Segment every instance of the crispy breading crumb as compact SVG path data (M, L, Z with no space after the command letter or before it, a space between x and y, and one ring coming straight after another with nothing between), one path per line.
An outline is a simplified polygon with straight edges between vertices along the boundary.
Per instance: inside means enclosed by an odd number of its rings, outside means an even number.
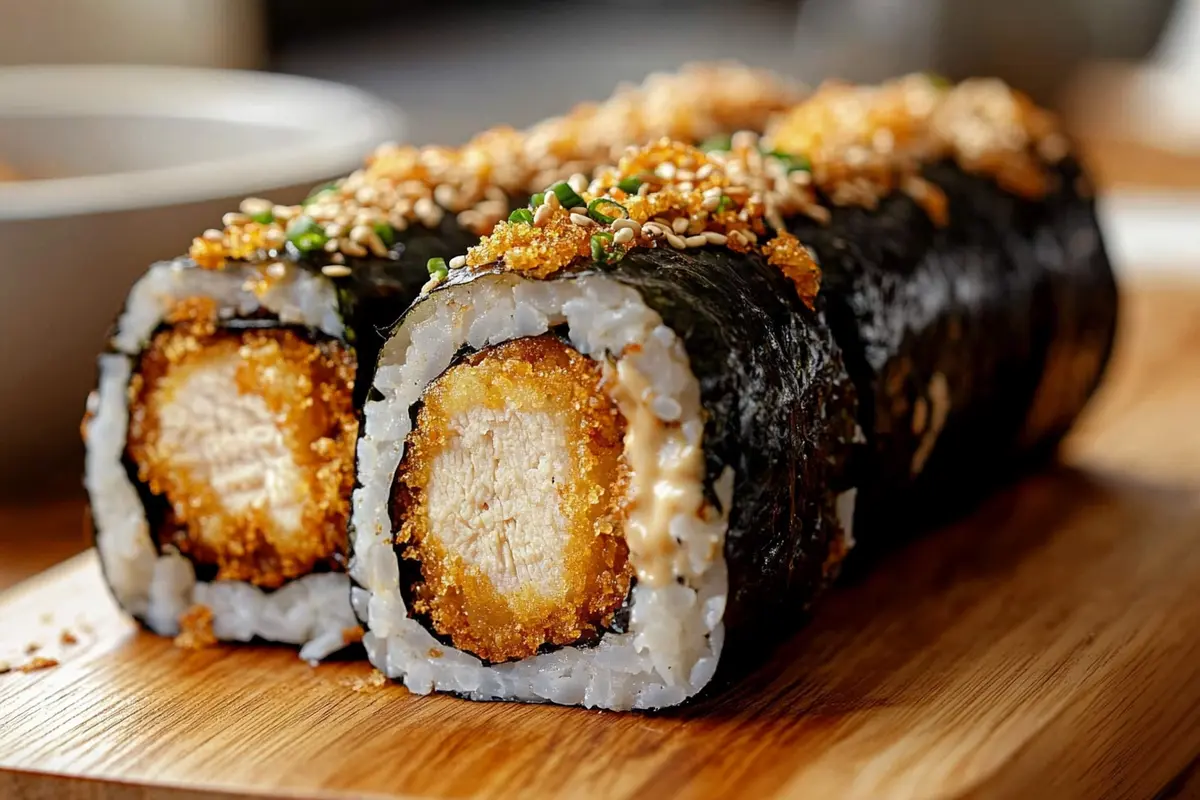
M69 629L63 629L60 635L60 643L66 646L72 646L78 643L78 638Z
M27 663L18 667L17 671L24 673L30 673L56 667L61 663L57 659L42 657L36 657Z
M364 677L358 677L342 678L341 684L355 692L364 693L375 691L380 689L386 686L388 682L385 676L379 670L372 670L368 676Z
M209 607L197 604L190 607L179 619L180 633L174 640L175 646L182 649L199 650L214 646L218 642L213 632L213 622L214 614Z

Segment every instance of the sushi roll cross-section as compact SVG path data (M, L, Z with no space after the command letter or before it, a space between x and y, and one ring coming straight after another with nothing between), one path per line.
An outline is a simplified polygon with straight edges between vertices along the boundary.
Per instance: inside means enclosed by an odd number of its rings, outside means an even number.
M951 87L929 76L913 76L876 87L829 86L785 116L768 139L743 131L707 151L666 139L626 153L616 167L597 170L592 181L556 184L431 281L383 346L360 428L351 521L351 579L368 655L377 668L415 691L619 709L673 706L700 692L730 657L748 660L795 626L837 573L854 540L884 541L925 503L986 489L1034 453L1051 449L1096 386L1112 344L1117 296L1085 181L1053 119L1001 83L977 80Z
M463 252L550 178L583 182L601 158L649 135L704 136L745 126L763 128L769 115L796 101L796 89L772 75L734 65L699 65L620 89L613 97L521 131L501 127L479 135L462 147L381 145L360 171L317 190L301 205L280 205L252 197L193 242L187 257L154 265L134 287L100 363L100 379L85 421L87 484L102 564L115 595L124 607L160 634L178 633L181 618L210 620L214 638L243 641L256 638L303 645L301 656L315 660L358 638L345 571L357 419L384 335L424 285L448 266L431 258ZM615 550L607 557L615 572L601 618L617 614L630 579ZM435 547L438 540L414 533L414 546ZM594 510L586 508L573 521L584 525ZM597 477L612 466L610 458L596 466ZM438 603L437 614L454 614L451 607Z

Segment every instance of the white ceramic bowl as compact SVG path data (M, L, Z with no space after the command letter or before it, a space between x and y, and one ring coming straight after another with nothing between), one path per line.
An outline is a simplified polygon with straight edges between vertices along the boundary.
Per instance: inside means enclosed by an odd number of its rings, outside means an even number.
M95 375L94 359L130 285L150 262L185 252L192 237L213 226L245 196L262 195L283 202L294 202L316 183L353 170L377 143L402 135L401 117L394 108L358 90L325 82L262 73L154 67L96 66L0 68L0 159L25 179L0 184L0 495L76 472L82 462L77 427Z

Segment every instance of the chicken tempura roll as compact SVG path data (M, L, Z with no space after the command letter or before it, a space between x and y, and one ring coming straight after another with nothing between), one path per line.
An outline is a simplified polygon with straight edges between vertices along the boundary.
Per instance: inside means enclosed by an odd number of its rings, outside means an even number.
M766 229L761 208L698 150L665 141L632 153L580 193L563 184L535 201L526 219L504 224L469 252L465 266L415 304L383 347L360 435L352 520L352 578L369 656L377 667L417 692L450 691L478 699L542 701L617 709L674 706L704 688L718 667L726 637L775 637L828 584L847 548L853 503L844 463L855 433L852 388L814 303L819 277L808 252L787 236L760 248Z

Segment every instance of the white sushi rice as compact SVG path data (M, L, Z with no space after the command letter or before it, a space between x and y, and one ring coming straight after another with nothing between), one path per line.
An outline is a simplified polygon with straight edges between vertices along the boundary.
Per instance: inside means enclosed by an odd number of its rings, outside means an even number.
M213 610L213 633L221 640L247 641L257 636L276 642L303 645L300 657L315 661L342 648L344 631L358 624L349 604L349 581L344 574L312 574L293 581L276 591L265 591L242 581L197 582L191 563L176 553L158 553L141 500L122 463L128 425L128 388L135 361L159 325L178 301L190 298L212 298L225 318L250 316L264 309L284 323L306 325L338 338L344 333L332 282L304 270L294 270L259 296L252 291L256 274L245 268L229 268L219 271L198 269L184 259L154 264L134 286L109 344L114 352L100 356L98 388L90 399L84 476L96 531L96 544L109 585L120 604L160 635L176 635L181 614L196 603Z
M686 440L682 447L666 446L657 455L665 476L672 459L702 458L704 424L698 384L681 341L633 289L599 275L570 280L531 281L512 274L481 277L466 285L438 292L415 308L384 347L374 385L383 398L367 404L358 448L358 489L353 493L351 574L357 584L352 601L368 629L364 642L371 662L389 677L402 680L413 693L457 692L475 699L546 701L610 709L650 709L675 705L700 691L714 675L723 644L723 621L728 586L724 549L734 474L727 467L714 488L720 509L689 508L672 516L666 530L646 532L673 547L670 580L645 581L639 569L645 567L631 546L631 564L640 577L632 592L628 633L606 632L594 647L573 647L499 665L486 665L475 656L446 647L405 610L387 500L411 428L411 409L464 345L477 349L567 325L571 344L584 355L617 362L617 372L637 375L649 390L640 397L643 404ZM696 486L676 487L702 497Z

